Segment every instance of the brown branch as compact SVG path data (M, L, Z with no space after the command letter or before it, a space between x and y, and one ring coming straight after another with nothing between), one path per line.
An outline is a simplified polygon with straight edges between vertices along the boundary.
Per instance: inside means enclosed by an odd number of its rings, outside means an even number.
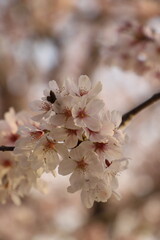
M0 146L0 151L13 151L15 147L11 146Z
M159 100L160 100L160 93L157 93L152 96L152 97L145 101L141 104L131 110L122 116L122 121L120 127L124 126L125 124L131 120L133 116L134 116L141 111L152 104Z
M133 109L122 116L122 121L120 127L124 126L125 124L131 120L131 118L144 109L160 99L160 93L157 93L147 100ZM0 146L0 151L13 151L14 149L14 147L12 146Z

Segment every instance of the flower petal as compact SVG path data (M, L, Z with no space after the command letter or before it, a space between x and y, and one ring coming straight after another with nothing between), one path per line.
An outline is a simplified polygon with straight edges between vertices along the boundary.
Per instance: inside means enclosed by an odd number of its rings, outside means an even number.
M60 162L58 170L59 174L63 175L67 175L73 172L76 167L77 163L76 165L76 162L69 158L68 158L64 160L63 160Z
M65 143L67 147L68 148L72 148L76 146L78 142L78 139L76 135L71 135L67 137L65 141Z
M85 122L85 127L86 127L93 131L99 131L101 127L101 124L99 120L95 117L87 117L83 119L84 124Z
M81 160L82 159L84 155L84 151L82 151L83 149L79 146L75 148L70 151L70 155L72 159L76 161L77 160Z
M81 75L79 78L78 82L80 93L83 92L81 93L85 92L88 92L91 88L91 82L88 76L84 75Z
M86 109L86 113L89 115L95 115L100 112L100 111L105 105L103 101L99 99L95 99L93 100L92 100L87 104Z

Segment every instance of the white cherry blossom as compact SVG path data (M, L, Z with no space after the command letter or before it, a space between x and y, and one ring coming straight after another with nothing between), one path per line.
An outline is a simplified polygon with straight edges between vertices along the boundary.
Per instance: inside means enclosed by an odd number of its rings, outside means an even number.
M60 136L63 136L63 140L65 143L66 147L70 149L71 148L73 148L77 146L78 142L79 141L83 141L83 135L84 131L83 129L76 126L75 126L71 128L65 128L61 129L62 131L61 130L62 135Z
M69 127L73 125L72 109L75 103L75 102L71 96L65 96L55 102L54 107L55 115L53 115L50 121L52 123L57 126L65 126Z
M111 197L112 193L112 189L109 177L108 180L106 177L105 182L103 178L101 178L91 177L90 179L86 180L84 184L82 189L81 194L82 203L83 203L85 207L90 208L93 206L94 201L99 202L107 202L107 200Z
M40 113L32 117L32 119L36 121L40 121L41 119L45 118L45 119L50 117L53 111L53 104L46 100L37 100L33 101L30 105L31 110L32 110L36 112L38 112Z
M97 153L100 159L107 159L112 160L120 158L123 156L122 148L121 144L113 137L109 136L104 140L106 141L98 142L85 141L81 143L81 147L86 151L93 151Z
M106 122L103 122L99 131L92 131L91 129L87 128L83 129L85 130L85 134L87 138L88 139L92 142L96 142L105 141L107 136L110 135L108 136L113 136L114 134L114 127L113 123L109 121L104 121Z
M62 160L59 166L59 173L62 175L67 175L71 173L73 174L70 177L70 182L71 186L69 187L69 191L73 192L78 190L82 187L85 180L88 176L100 176L103 168L101 163L99 160L97 155L93 152L84 152L80 145L70 151L70 158L69 158Z
M93 87L91 81L88 76L84 75L81 75L78 80L78 85L74 80L70 79L67 79L66 84L66 86L69 92L72 96L81 97L79 98L84 97L89 100L97 96L102 89L102 84L99 82L94 86Z
M94 131L99 131L101 127L101 123L98 116L99 112L101 111L104 106L104 102L103 101L98 99L94 99L86 103L86 99L84 99L72 108L72 117L73 115L75 125L80 126L78 127L88 128Z
M48 136L44 136L35 147L32 153L29 158L30 161L32 161L32 166L34 170L39 170L37 169L42 168L45 170L43 171L49 172L49 171L53 173L55 169L58 165L60 161L60 156L62 157L66 157L68 156L68 152L67 149L63 143L58 143L52 138Z
M0 144L3 145L7 145L14 146L16 141L18 140L20 136L18 132L18 128L23 125L27 124L31 121L30 120L27 113L23 111L16 114L14 109L12 108L10 108L8 112L6 112L4 116L4 120L0 120L0 133L1 131L0 138Z
M125 141L125 134L119 129L122 119L120 114L116 111L106 111L104 101L96 98L103 87L100 82L94 85L86 75L81 75L77 82L71 79L67 79L60 84L53 80L49 82L48 88L44 90L44 96L39 100L33 101L32 106L35 115L28 118L23 112L16 114L12 108L5 115L5 119L0 121L0 128L1 132L0 139L0 144L15 146L14 152L0 154L0 202L6 202L9 197L17 204L20 204L21 198L28 194L31 188L34 187L45 191L44 183L40 183L40 178L44 172L55 174L57 166L59 174L66 175L70 174L68 192L73 193L79 190L81 191L81 198L84 205L88 208L92 207L95 201L100 202L106 202L112 195L119 196L117 192L118 184L118 175L128 167L128 159L124 158L122 148Z

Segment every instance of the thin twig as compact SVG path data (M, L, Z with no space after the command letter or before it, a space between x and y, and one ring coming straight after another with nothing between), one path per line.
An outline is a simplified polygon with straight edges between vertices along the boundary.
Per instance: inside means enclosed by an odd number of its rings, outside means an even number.
M131 110L122 116L122 121L120 127L124 126L127 122L131 120L133 116L134 116L141 111L152 104L160 99L160 93L157 93L150 98L141 104Z
M128 122L132 119L131 118L144 109L160 99L160 93L158 93L154 95L150 98L141 104L134 108L133 109L122 116L122 121L120 125L120 127L122 127ZM13 146L0 146L0 151L13 151L15 147Z
M0 146L0 151L13 151L15 147L11 146Z

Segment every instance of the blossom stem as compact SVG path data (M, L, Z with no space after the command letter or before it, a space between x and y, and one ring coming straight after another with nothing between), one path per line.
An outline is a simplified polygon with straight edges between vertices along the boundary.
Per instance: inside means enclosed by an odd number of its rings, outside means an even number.
M160 100L160 93L157 93L152 96L152 97L145 101L141 104L131 110L122 116L122 121L120 127L124 127L132 118L134 116L147 107L159 100ZM13 151L15 147L13 146L0 146L0 151Z
M120 125L120 127L124 127L132 118L134 116L147 107L159 100L160 100L160 92L155 94L152 97L145 101L141 104L131 110L122 116L122 121Z

